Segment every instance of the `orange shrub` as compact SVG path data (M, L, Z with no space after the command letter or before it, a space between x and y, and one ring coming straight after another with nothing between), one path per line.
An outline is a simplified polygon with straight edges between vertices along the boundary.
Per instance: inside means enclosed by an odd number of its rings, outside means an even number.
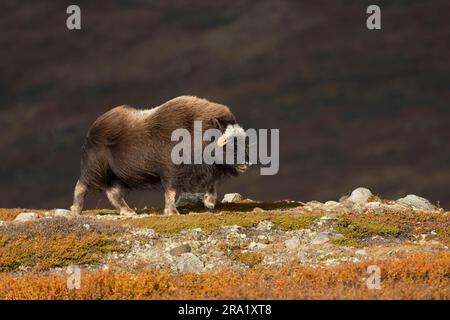
M66 286L66 275L44 274L27 274L20 276L3 273L0 277L0 299L449 299L450 253L437 253L435 254L419 254L391 260L370 261L325 268L295 265L282 268L257 268L242 272L226 270L217 273L193 274L170 274L160 271L147 271L136 274L108 271L82 272L81 288L77 290L68 290ZM365 281L367 266L372 264L378 265L381 269L382 281L380 290L368 290Z

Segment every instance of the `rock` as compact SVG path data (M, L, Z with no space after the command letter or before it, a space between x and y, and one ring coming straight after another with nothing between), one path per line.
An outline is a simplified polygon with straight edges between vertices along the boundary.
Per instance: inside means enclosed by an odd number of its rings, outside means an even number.
M270 231L272 229L273 225L274 224L270 221L268 220L264 220L259 222L256 228L259 231Z
M285 247L289 250L293 250L297 249L300 245L300 241L297 239L295 238L291 238L293 239L289 239L285 241L284 240Z
M54 209L53 212L53 216L56 217L72 218L72 217L76 216L76 215L72 213L72 211L64 209Z
M22 212L13 220L15 221L22 222L33 221L38 219L38 215L36 213L32 212Z
M305 206L313 208L316 208L323 207L324 204L318 201L314 200L312 201L310 201L305 204Z
M0 227L5 226L7 224L6 221L4 221L0 220Z
M227 193L229 194L225 194L223 199L222 202L223 203L232 203L239 202L244 198L238 193Z
M352 191L351 195L346 199L346 201L354 204L362 205L368 202L368 199L372 196L372 192L368 189L363 187L360 187Z
M372 213L379 214L381 214L385 212L385 207L382 203L375 201L373 202L369 202L365 205L366 209Z
M177 258L176 265L177 269L179 272L188 273L198 273L202 271L204 267L203 263L198 257L193 254L189 252L190 253L184 253L179 257Z
M429 202L427 199L420 197L416 195L410 194L403 198L398 199L397 202L401 204L405 205L421 210L426 210L433 211L438 210L438 208Z
M312 240L311 243L314 244L323 244L329 241L329 237L327 233L321 232L322 233L318 233Z
M203 203L204 193L182 193L179 197L176 203L177 208L178 207L191 206L203 206Z
M191 248L189 244L183 244L174 248L173 248L169 251L172 256L179 256L185 253L187 253L191 252Z
M332 232L331 235L332 238L337 239L344 239L344 235L340 233L334 232Z
M324 207L331 209L338 208L342 206L343 205L338 202L334 201L328 201L324 203Z
M259 207L256 207L251 211L256 212L263 212L266 210L263 210L263 209Z
M366 250L364 249L358 249L360 250L356 250L355 253L357 256L366 256L367 254Z

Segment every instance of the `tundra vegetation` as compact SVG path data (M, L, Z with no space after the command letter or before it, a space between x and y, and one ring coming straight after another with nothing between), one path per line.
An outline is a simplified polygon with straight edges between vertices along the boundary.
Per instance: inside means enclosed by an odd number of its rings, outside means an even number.
M426 209L404 204L400 201L383 200L376 196L361 194L342 198L339 202L331 201L325 203L285 201L266 203L246 199L231 203L219 203L212 213L202 206L189 205L180 208L181 216L164 216L161 208L137 209L135 216L122 216L115 210L106 209L86 210L79 216L44 210L16 209L0 209L0 299L251 299L449 299L450 261L450 224L448 213L431 205ZM378 265L381 270L381 290L368 290L365 281L368 265ZM66 287L66 270L71 264L81 267L81 288L71 290ZM37 213L37 217L29 221L13 221L19 214L24 211Z

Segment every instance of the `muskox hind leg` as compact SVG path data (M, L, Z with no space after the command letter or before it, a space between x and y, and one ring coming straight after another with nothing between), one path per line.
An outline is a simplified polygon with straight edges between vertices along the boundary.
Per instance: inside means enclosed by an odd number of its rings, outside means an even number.
M87 185L79 180L78 180L75 187L73 200L73 204L70 208L73 214L80 214L84 204L84 201L88 191L88 189Z
M165 190L165 203L164 214L167 215L179 215L179 213L177 209L175 204L176 196L176 190L172 185L163 183L163 186Z
M214 185L208 187L205 194L203 199L203 203L207 209L212 210L214 209L217 197L216 186Z
M109 200L114 207L119 211L121 215L132 215L136 214L135 211L130 208L124 199L125 189L126 189L124 185L119 181L115 181L106 189L106 193Z

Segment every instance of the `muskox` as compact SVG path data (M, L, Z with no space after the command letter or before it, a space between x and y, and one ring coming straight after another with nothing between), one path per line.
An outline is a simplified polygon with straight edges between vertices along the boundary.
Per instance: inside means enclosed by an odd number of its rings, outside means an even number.
M176 142L172 141L171 137L174 130L182 128L192 132L195 121L201 121L203 131L210 129L218 129L223 133L239 129L244 132L236 123L235 117L227 106L192 96L180 96L152 109L142 110L123 105L112 109L99 117L89 129L82 150L81 173L75 187L73 204L70 210L77 215L81 212L88 190L105 191L110 202L123 215L130 215L135 213L128 205L124 198L126 191L134 189L149 189L159 186L163 187L165 194L165 203L164 214L179 214L175 205L176 195L180 192L205 192L203 202L207 208L213 209L217 198L216 187L218 181L225 177L239 174L248 168L248 162L232 164L176 164L172 161L171 152Z

